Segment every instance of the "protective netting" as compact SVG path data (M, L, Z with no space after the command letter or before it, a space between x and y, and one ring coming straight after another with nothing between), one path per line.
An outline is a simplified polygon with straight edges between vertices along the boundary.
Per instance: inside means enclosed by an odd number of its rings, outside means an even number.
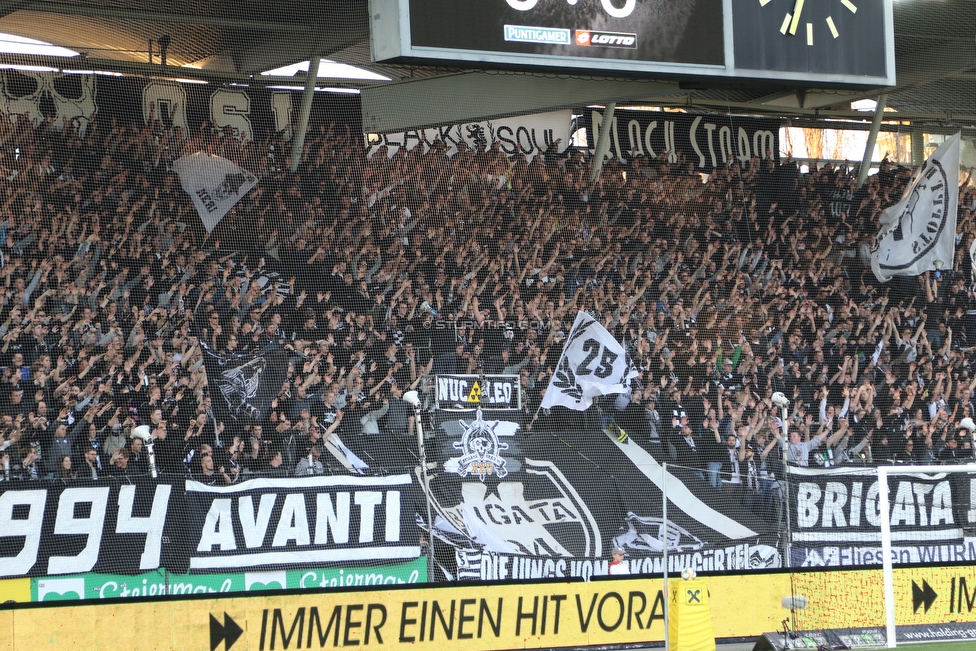
M599 576L624 571L652 575L691 566L706 574L779 567L878 566L878 514L869 510L876 464L971 462L974 312L971 258L976 190L962 173L955 258L936 273L878 283L866 259L883 209L898 200L913 170L886 163L858 189L856 168L795 164L780 157L779 120L684 111L620 112L608 161L592 181L593 148L570 146L570 110L367 139L355 95L318 92L300 162L290 170L299 94L281 89L7 70L0 126L0 280L4 299L0 319L0 576L31 577L35 599L445 581ZM969 519L949 526L905 525L907 563L925 563L936 547L951 545L954 555L932 562L971 563ZM952 489L942 506L962 518L973 493ZM579 106L579 125L597 125L603 110ZM929 500L942 489L918 482L910 495ZM792 400L785 414L771 399L775 391ZM705 147L688 135L715 134Z

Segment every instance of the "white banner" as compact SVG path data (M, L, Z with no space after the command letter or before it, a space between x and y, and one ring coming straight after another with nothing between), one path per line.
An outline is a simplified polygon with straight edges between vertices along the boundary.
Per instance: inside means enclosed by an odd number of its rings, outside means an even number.
M201 152L197 152L181 158L173 163L173 168L179 175L183 189L190 195L204 225L208 233L212 232L223 217L258 183L258 179L249 172L226 159Z
M544 152L554 143L558 141L558 152L564 152L570 143L570 130L572 115L570 109L546 113L512 117L469 123L455 124L370 137L368 144L370 158L381 146L387 146L389 157L404 146L408 151L423 143L425 154L438 138L444 142L448 156L452 156L457 152L458 142L465 142L469 148L475 148L480 141L488 148L497 141L503 153L510 155L521 152L531 159L538 153Z
M956 134L943 143L919 169L907 187L901 200L886 210L880 218L881 229L871 252L871 267L879 281L885 282L894 276L917 276L929 270L949 269L953 267L958 195L961 135Z
M623 393L629 380L637 375L636 371L630 370L624 349L600 323L584 312L579 312L567 340L562 355L541 404L542 409L560 405L575 410L586 410L592 403L593 398L602 395Z

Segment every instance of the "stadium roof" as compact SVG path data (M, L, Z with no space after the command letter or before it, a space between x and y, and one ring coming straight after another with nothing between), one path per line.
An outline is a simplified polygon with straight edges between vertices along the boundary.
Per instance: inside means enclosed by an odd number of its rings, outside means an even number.
M565 77L561 92L547 92L531 102L513 90L511 94L421 119L421 109L400 110L411 97L427 97L430 104L470 88L490 89L485 73L445 68L372 64L369 57L368 0L273 2L250 0L172 0L167 2L140 0L0 0L0 32L50 43L80 53L74 57L0 53L0 65L28 65L64 69L114 71L122 73L202 79L213 82L304 83L304 71L289 77L261 73L302 62L315 55L372 72L372 79L350 79L348 67L340 74L325 67L319 74L321 86L364 89L364 120L376 128L418 126L449 118L466 119L608 100L649 101L730 110L816 117L862 115L850 111L850 101L877 95L878 89L854 92L782 89L776 92L757 88L702 88L668 82L597 80L592 77ZM887 104L912 120L968 126L976 126L976 3L972 0L894 0L897 82ZM166 71L159 66L159 42L169 40ZM542 76L524 73L537 86ZM151 39L154 52L151 65L149 52Z

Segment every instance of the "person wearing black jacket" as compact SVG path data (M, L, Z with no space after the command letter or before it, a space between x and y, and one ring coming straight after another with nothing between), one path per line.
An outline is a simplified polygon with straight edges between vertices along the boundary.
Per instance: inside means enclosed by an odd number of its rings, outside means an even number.
M707 478L709 483L713 488L720 489L722 484L722 470L728 460L727 449L722 437L722 431L731 430L730 424L724 419L721 423L711 409L703 424L701 440L703 449L702 455L708 469Z
M945 447L939 453L938 458L942 465L950 465L959 464L972 460L972 451L965 451L959 447L958 442L954 435L950 433L945 442Z
M641 404L642 390L637 389L632 392L631 400L624 409L615 413L614 420L634 441L643 446L650 444L650 429L644 406Z
M677 455L677 463L693 473L693 475L704 481L704 475L702 471L702 452L700 448L700 441L696 440L693 431L690 426L686 424L681 427L678 431L680 437L675 444Z

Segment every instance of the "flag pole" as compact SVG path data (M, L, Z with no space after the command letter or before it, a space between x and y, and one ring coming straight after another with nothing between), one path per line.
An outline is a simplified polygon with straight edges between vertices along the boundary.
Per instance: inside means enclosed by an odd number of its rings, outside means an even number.
M535 411L531 420L528 426L528 430L531 432L535 432L532 428L536 420L538 415L542 408L542 402L540 399L540 405Z

